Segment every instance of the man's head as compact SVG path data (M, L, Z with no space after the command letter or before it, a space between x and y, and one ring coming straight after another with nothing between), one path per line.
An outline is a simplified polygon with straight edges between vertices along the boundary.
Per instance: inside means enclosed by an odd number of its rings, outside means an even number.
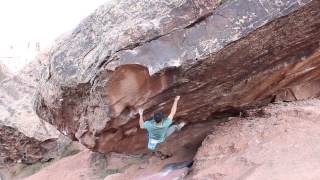
M160 112L155 112L154 115L153 119L154 119L156 123L160 123L162 121L163 117L163 113L159 111Z

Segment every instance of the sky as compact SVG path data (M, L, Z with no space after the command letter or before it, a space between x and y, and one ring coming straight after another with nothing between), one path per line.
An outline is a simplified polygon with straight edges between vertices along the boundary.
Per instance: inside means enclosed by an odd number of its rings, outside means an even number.
M12 71L17 71L26 63L31 60L34 55L35 45L36 41L40 43L40 48L43 49L48 46L60 35L75 28L79 23L83 19L108 0L0 0L0 61L8 66ZM32 48L27 49L28 43L31 44Z

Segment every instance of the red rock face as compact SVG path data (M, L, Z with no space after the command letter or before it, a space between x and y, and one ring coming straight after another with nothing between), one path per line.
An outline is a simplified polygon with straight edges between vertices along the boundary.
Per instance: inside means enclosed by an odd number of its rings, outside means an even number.
M106 88L105 92L108 102L113 105L111 111L112 112L111 117L113 118L117 118L117 121L113 121L111 126L118 127L125 124L133 117L131 113L141 106L142 107L145 102L152 97L162 92L168 88L170 84L174 83L174 72L168 70L162 73L157 74L151 77L149 74L148 69L140 65L133 64L129 64L120 66L112 75L110 79L105 86Z
M168 114L175 96L182 95L178 106L177 119L193 123L200 123L219 115L233 114L245 109L266 104L272 101L298 99L319 96L320 54L320 3L316 1L292 1L265 1L261 2L227 1L217 7L217 3L201 2L201 7L185 1L172 1L172 6L162 7L168 17L160 16L159 12L145 9L137 14L136 10L131 9L135 3L127 1L128 12L137 15L129 18L138 26L132 26L126 22L117 24L125 14L107 11L109 5L102 7L80 24L78 28L57 47L53 48L50 57L50 65L40 83L35 103L35 108L39 116L54 125L62 132L78 140L92 150L103 152L113 151L134 153L146 149L146 132L139 129L136 109L142 107L146 110L145 118L150 117L154 111L160 110ZM141 24L140 17L147 22L158 22L160 26L148 25L140 31L136 31ZM198 10L191 16L189 11L183 11L193 5ZM126 33L119 32L111 35L118 28L127 29ZM112 16L115 25L111 27L107 22L111 22ZM154 5L164 6L160 0ZM155 33L145 32L146 28ZM138 4L143 8L148 4ZM119 39L112 43L110 39ZM176 141L186 140L182 137ZM188 19L179 20L182 16ZM113 7L122 9L120 5ZM108 17L102 14L108 12ZM292 94L289 98L287 91ZM195 13L204 11L207 13Z

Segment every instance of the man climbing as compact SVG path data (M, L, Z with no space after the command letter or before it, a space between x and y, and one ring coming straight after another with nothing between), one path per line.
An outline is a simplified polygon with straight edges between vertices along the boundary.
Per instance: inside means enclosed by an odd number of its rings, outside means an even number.
M139 122L140 128L145 129L148 131L148 149L153 150L156 148L157 144L164 142L166 138L172 134L176 131L178 131L185 125L185 121L175 125L170 125L173 123L173 119L177 109L177 104L180 98L180 96L176 96L169 116L165 118L162 112L155 112L153 117L151 120L144 122L143 119L143 109L139 109L139 113L140 117Z

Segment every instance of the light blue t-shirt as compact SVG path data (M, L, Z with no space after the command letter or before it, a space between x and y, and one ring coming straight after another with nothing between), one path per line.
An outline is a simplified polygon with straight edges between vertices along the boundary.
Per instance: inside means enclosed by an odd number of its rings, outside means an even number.
M172 123L172 120L168 118L165 118L160 125L156 125L155 121L153 120L148 121L144 122L144 127L147 129L148 133L148 139L149 137L148 144L148 148L151 149L155 149L156 145L159 143L163 142L165 139L166 134L169 127Z

